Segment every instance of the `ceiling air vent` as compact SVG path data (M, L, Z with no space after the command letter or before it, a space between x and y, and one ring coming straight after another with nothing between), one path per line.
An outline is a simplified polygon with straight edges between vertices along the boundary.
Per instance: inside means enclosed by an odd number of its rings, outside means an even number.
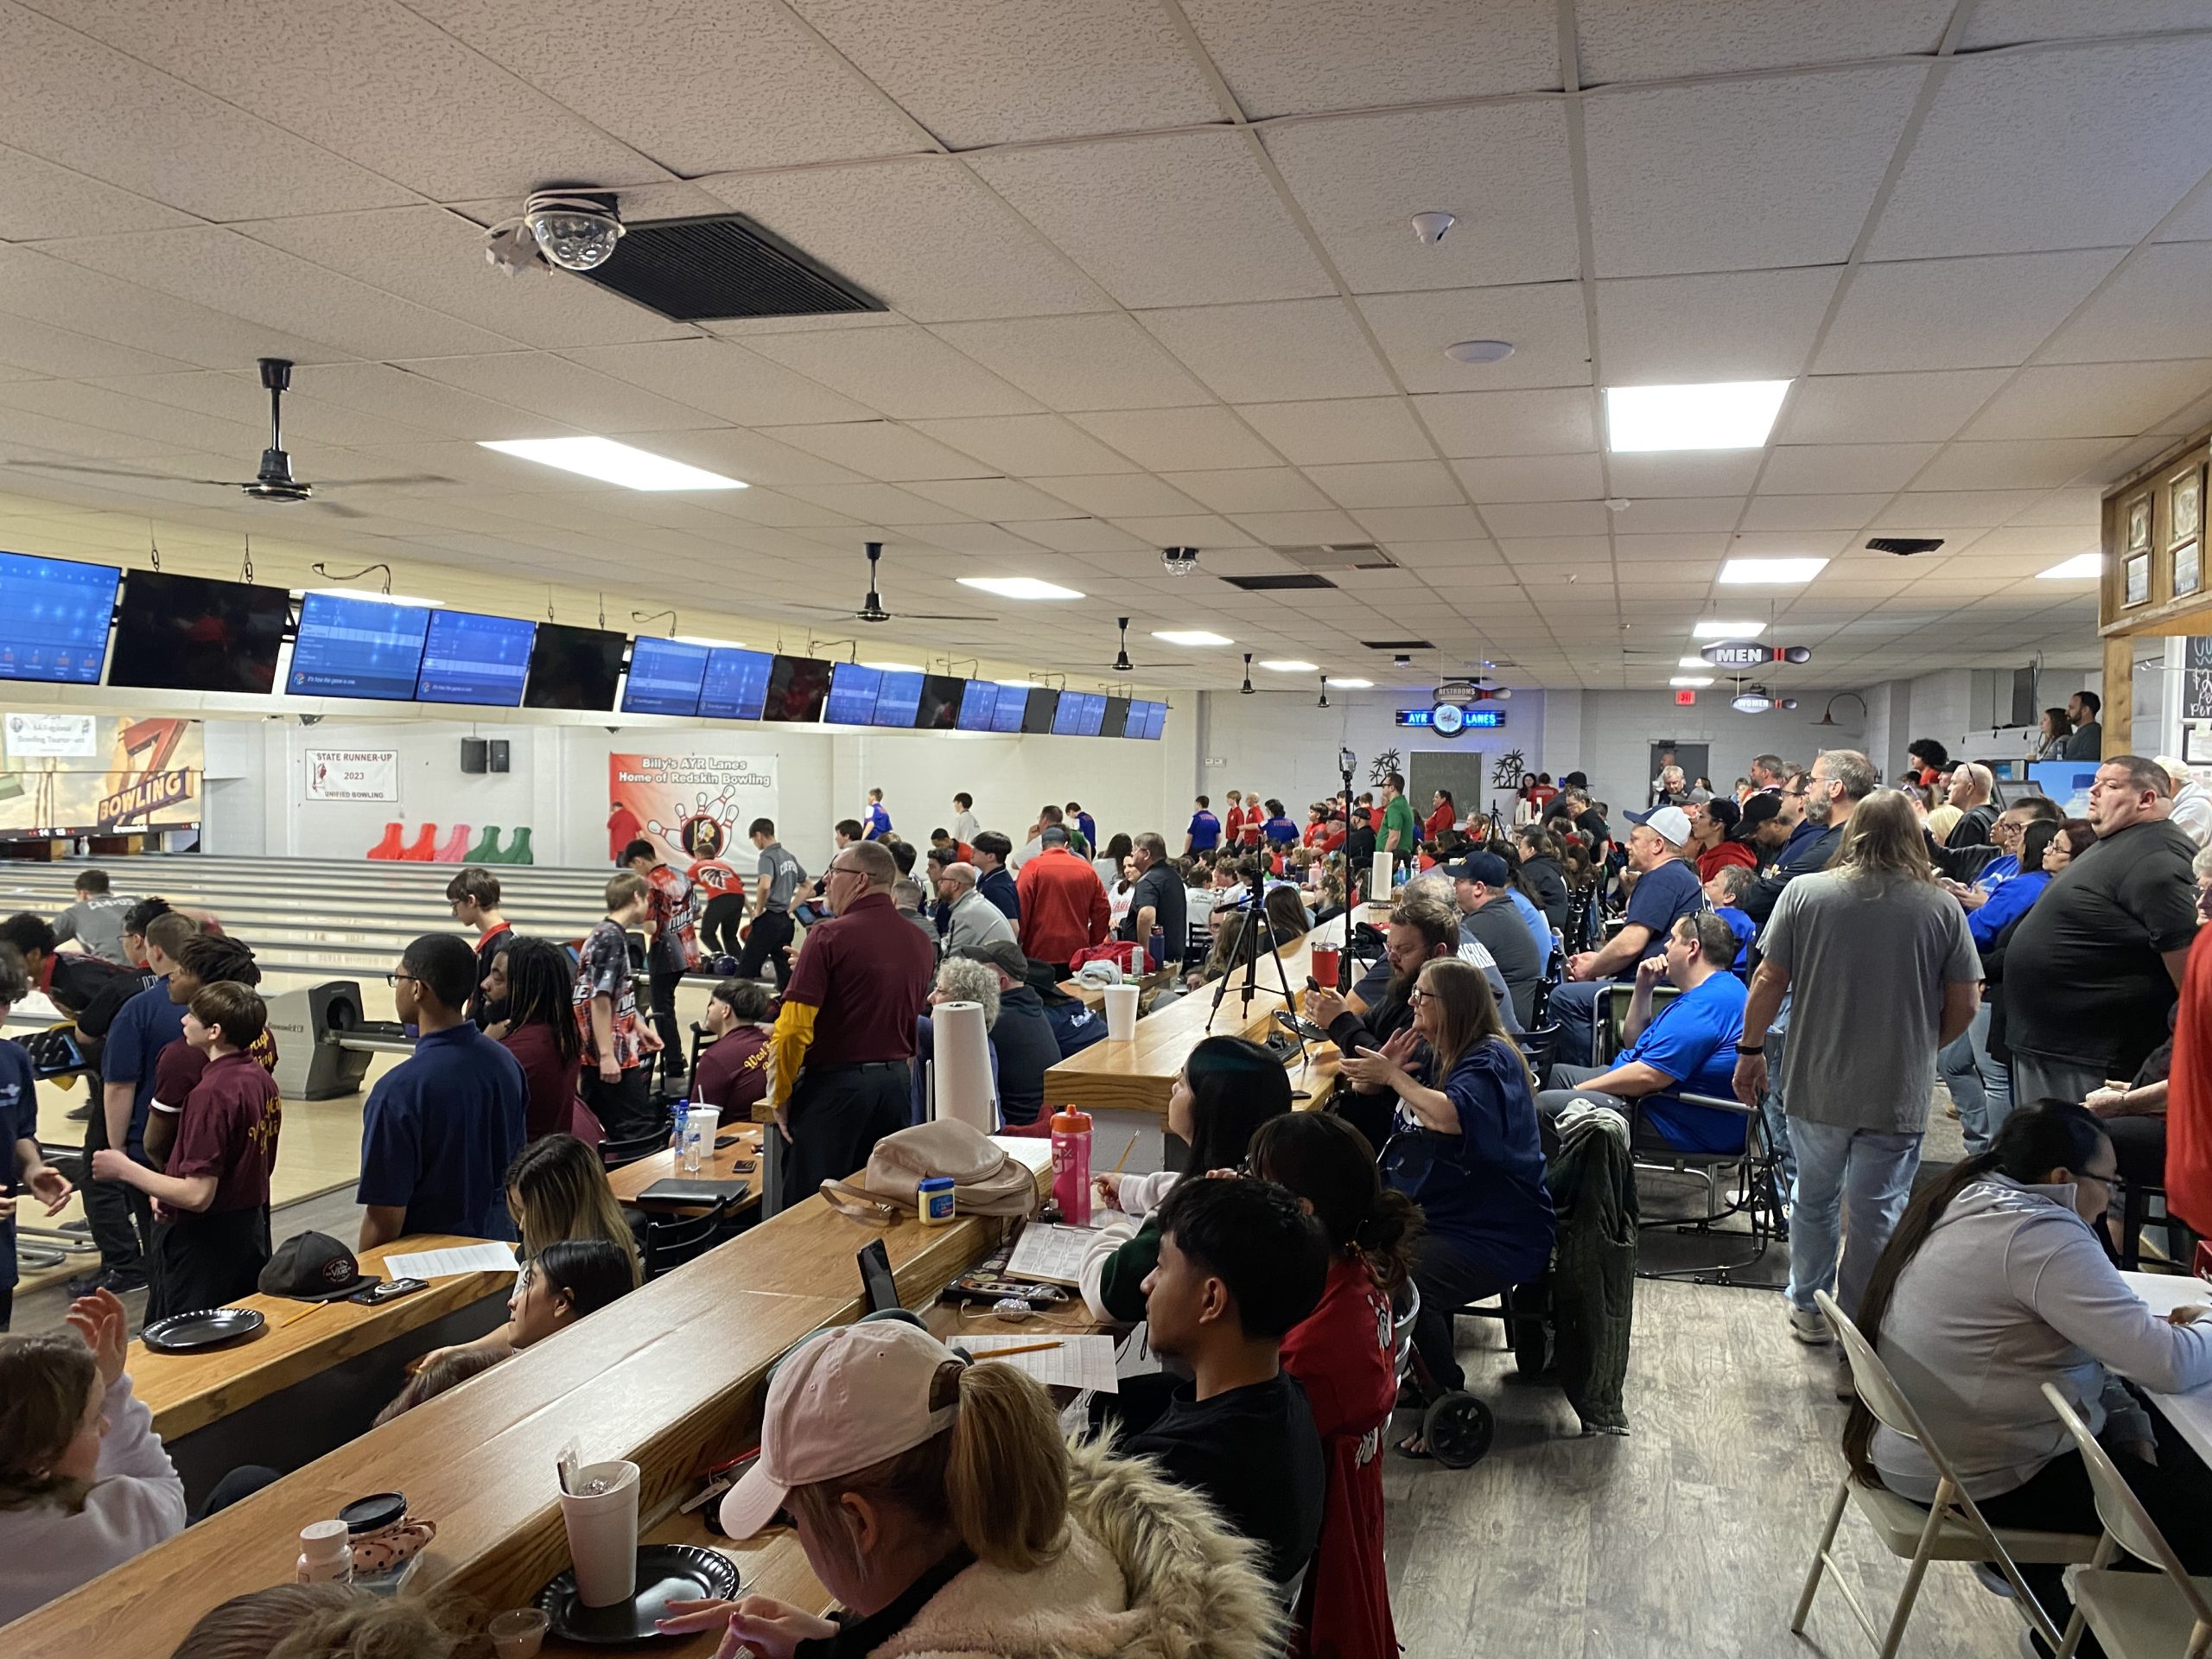
M1317 573L1305 573L1224 576L1222 580L1245 591L1256 592L1308 589L1334 589L1338 585Z
M743 214L729 214L629 224L613 258L582 276L675 321L692 321L883 311L886 305Z
M1868 550L1890 553L1901 556L1909 556L1934 551L1944 544L1942 538L1918 537L1885 537L1872 538L1866 545Z
M1365 641L1360 642L1368 649L1382 652L1401 652L1436 649L1431 641L1419 639L1396 640Z
M1302 570L1314 571L1355 569L1368 570L1397 569L1396 562L1373 543L1325 544L1304 544L1271 547L1271 551Z

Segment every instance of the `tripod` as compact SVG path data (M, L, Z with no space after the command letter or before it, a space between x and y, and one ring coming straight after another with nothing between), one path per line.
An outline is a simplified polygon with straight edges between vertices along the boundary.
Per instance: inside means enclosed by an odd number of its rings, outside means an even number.
M1243 1014L1249 1022L1252 1001L1262 988L1258 985L1258 959L1262 949L1275 961L1285 1009L1295 1010L1295 1003L1288 982L1287 970L1278 950L1280 944L1264 907L1264 866L1255 866L1248 876L1248 901L1237 916L1228 959L1232 964L1241 958L1243 969L1241 992ZM1205 1028L1209 1033L1230 985L1231 971L1224 971L1217 983Z

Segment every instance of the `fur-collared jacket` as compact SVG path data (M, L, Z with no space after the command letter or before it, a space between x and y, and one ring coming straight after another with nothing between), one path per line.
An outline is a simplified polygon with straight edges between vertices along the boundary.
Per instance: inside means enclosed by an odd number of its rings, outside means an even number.
M1262 1659L1281 1651L1285 1625L1281 1599L1263 1577L1258 1548L1229 1532L1202 1497L1165 1481L1147 1462L1112 1455L1100 1441L1072 1444L1069 1540L1058 1557L1032 1572L1016 1574L976 1561L947 1583L900 1632L876 1649L872 1659Z

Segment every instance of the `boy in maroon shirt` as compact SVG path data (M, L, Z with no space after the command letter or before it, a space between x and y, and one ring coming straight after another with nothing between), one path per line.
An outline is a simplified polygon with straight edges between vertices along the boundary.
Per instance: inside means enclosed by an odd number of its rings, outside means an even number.
M166 1173L149 1169L122 1154L95 1153L95 1174L139 1186L159 1203L156 1243L162 1266L155 1282L161 1306L149 1306L148 1319L219 1306L252 1292L270 1255L268 1209L281 1116L276 1083L249 1051L266 1029L266 1007L256 991L231 981L206 985L193 999L184 1022L186 1040L208 1057L207 1068L186 1102Z

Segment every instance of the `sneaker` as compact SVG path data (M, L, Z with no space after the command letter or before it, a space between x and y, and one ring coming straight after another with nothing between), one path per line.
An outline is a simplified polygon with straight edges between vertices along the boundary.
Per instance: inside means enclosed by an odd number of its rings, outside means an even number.
M1809 1344L1822 1344L1828 1341L1831 1333L1827 1320L1817 1309L1801 1309L1790 1304L1789 1313L1789 1333L1799 1341Z
M119 1296L147 1287L148 1281L143 1273L117 1269L105 1269L69 1281L66 1287L73 1298L86 1296L99 1289L105 1289Z
M1977 1562L1970 1564L1972 1572L1985 1589L1993 1594L2009 1599L2015 1599L2015 1592L2011 1583L2000 1572L1987 1563ZM2022 1634L2025 1636L2032 1635L2031 1630L2024 1629Z

